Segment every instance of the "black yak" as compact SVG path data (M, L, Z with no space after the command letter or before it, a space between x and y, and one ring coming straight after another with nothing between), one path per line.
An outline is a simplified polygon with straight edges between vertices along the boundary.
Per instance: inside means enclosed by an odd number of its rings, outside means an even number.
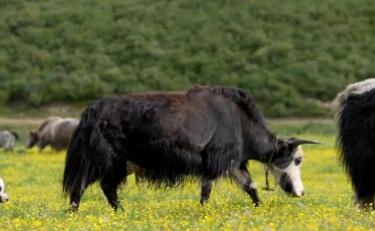
M338 96L336 100L338 103L338 112L337 116L338 122L338 131L337 144L340 150L341 155L341 159L349 176L356 195L356 200L360 209L374 209L374 203L375 185L373 176L375 175L375 87L375 79L368 79L368 80L350 85L342 92Z
M249 195L256 206L260 203L255 185L247 168L248 160L253 159L266 164L275 176L276 180L283 190L294 196L302 196L304 188L301 179L299 166L302 160L299 145L314 142L295 139L279 139L267 129L264 119L253 98L248 92L236 88L207 86L205 87L195 87L185 92L160 92L137 94L129 94L122 96L105 98L97 101L88 106L81 116L81 120L74 134L67 153L63 181L63 189L70 197L70 202L74 211L78 209L81 197L88 185L98 181L111 206L116 209L119 207L117 188L126 178L126 163L130 161L144 168L145 176L154 183L173 186L181 182L188 176L198 176L201 180L201 197L200 201L202 205L208 201L213 181L221 176L230 176Z

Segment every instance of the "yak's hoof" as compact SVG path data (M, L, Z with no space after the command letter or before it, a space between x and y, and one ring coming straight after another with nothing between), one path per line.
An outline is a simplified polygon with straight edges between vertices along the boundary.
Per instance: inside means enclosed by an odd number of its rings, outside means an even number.
M206 199L201 199L200 202L201 206L203 206L209 201Z
M256 207L260 207L261 203L261 201L256 201L258 202L254 202L254 206Z
M125 211L124 207L118 202L114 203L111 203L111 206L114 210L115 211L117 212L118 210Z
M124 207L120 204L119 203L115 209L115 211L119 211L124 212L125 211Z
M375 207L373 203L366 203L364 204L359 204L358 207L359 211L367 212L371 212L375 210Z
M74 202L72 202L71 205L72 205L70 209L67 211L72 212L77 212L79 208L79 204Z
M78 208L76 207L71 207L71 208L64 210L66 211L64 212L69 214L78 212Z

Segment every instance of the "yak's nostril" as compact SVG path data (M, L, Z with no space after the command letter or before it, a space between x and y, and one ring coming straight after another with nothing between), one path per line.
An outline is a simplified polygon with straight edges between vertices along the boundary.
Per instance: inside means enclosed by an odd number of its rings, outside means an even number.
M304 196L304 191L302 191L302 192L298 194L296 193L294 193L295 198L296 197L300 197Z
M3 195L0 199L0 204L2 202L3 203L7 202L9 199L9 198L6 194L4 197Z

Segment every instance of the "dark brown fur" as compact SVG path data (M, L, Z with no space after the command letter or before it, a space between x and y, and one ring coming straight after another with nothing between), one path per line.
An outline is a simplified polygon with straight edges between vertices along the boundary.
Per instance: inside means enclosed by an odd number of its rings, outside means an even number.
M74 131L80 121L76 119L64 119L57 117L51 117L42 123L38 128L36 132L30 131L29 134L29 140L27 148L31 148L35 145L37 145L41 152L48 144L52 148L58 151L62 150L67 149Z

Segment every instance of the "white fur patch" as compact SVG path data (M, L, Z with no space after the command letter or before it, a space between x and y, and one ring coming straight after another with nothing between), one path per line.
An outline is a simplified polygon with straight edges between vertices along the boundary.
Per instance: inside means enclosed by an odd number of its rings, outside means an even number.
M5 185L3 180L2 179L1 177L0 180L0 189L1 187L0 194L0 202L6 202L9 198L9 197L5 192Z
M301 177L301 172L300 170L301 164L297 165L296 164L294 160L297 158L303 158L303 151L301 147L299 147L301 146L297 147L293 154L293 160L291 161L289 166L283 169L281 169L274 165L271 168L275 176L277 182L279 183L281 178L282 174L286 173L288 175L292 182L294 194L299 197L303 195L304 191L304 188Z
M255 183L253 181L250 185L250 188L253 189L257 189L257 187Z
M367 80L360 82L356 84L353 85L357 87L356 88L353 92L353 94L355 94L359 95L369 91L375 88L375 79L367 79Z
M78 204L76 202L72 202L72 207L78 207Z
M360 95L365 93L373 89L375 89L375 78L370 78L363 81L358 82L348 85L344 90L337 94L336 98L334 99L332 103L333 109L337 110L339 111L342 107L343 105L346 101L349 96L353 94L356 95Z
M301 177L301 173L300 169L301 165L302 164L296 165L294 160L297 158L303 158L303 151L301 146L298 146L294 153L293 160L289 166L285 169L290 178L292 179L294 190L297 196L302 196L304 191L304 188Z

